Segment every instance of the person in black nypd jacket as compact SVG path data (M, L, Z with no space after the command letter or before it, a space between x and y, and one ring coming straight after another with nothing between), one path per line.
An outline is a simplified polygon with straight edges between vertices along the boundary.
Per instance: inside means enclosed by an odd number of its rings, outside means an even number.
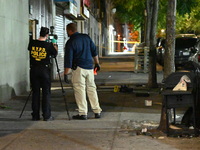
M31 40L29 43L28 48L30 55L30 79L32 91L32 120L36 121L40 120L40 89L42 89L42 110L43 120L46 121L50 121L54 119L51 115L51 107L50 103L51 93L51 78L50 61L50 57L52 56L56 57L57 53L57 46L52 43L47 42L47 41L49 34L49 29L45 27L41 27L40 33L40 37L36 40Z
M78 108L78 114L73 116L72 118L75 119L79 119L84 120L88 119L87 117L88 109L86 97L86 93L87 95L92 109L94 113L94 117L97 118L101 118L101 113L102 109L100 108L96 87L94 80L94 69L99 72L100 68L100 67L97 53L95 44L93 42L90 37L86 34L78 33L77 31L77 27L75 23L72 23L68 24L66 29L67 33L70 38L67 42L65 46L64 67L65 68L64 73L65 77L65 81L68 82L67 74L68 75L71 71L72 73L72 77L71 79L74 91L74 93L76 101Z

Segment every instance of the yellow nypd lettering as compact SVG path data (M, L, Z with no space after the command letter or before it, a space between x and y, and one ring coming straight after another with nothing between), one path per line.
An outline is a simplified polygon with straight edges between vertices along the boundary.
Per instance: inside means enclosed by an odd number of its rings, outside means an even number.
M46 58L47 54L46 49L41 47L36 47L32 46L31 55L36 61L41 61L41 60Z

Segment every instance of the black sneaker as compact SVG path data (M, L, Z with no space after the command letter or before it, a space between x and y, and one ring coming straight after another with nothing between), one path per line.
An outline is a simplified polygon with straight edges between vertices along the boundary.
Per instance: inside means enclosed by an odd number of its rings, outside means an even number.
M95 118L98 118L96 119L101 118L101 113L95 113Z
M39 121L40 119L40 115L39 114L35 114L35 115L32 113L31 112L32 117L32 121Z
M87 120L87 115L76 115L71 117L74 119L83 120Z
M51 116L47 119L44 118L44 121L53 121L54 119L55 118Z
M32 121L39 121L40 119L40 117L32 117Z

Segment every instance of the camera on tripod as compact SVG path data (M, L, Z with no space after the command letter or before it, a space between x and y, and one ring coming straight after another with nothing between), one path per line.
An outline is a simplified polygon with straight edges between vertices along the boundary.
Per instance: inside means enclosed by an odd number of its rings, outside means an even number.
M48 38L48 42L52 42L52 43L57 45L57 41L58 37L55 33L54 35L54 26L50 26L50 33Z
M57 41L58 37L55 33L54 35L54 26L50 26L50 32L47 42L52 43L53 43L54 46L58 47ZM50 56L53 58L57 57L53 55L54 56Z

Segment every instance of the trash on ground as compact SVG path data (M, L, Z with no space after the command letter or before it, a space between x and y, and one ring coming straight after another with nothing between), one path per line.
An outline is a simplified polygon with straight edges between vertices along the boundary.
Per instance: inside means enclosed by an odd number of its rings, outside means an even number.
M152 106L152 100L145 100L145 106Z
M133 92L133 88L130 88L125 85L121 85L120 92L128 93Z

